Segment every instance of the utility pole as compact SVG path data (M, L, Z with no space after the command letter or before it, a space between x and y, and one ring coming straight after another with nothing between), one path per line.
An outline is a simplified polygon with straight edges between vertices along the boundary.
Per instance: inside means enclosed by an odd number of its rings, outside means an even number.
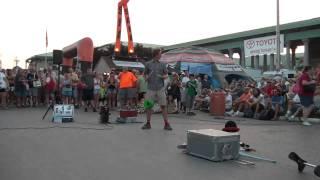
M14 66L18 66L18 63L19 61L17 57L15 57L14 61L16 65Z
M281 59L280 48L280 22L279 7L279 0L276 0L277 6L277 17L276 32L276 70L280 70L280 63Z
M2 69L2 63L1 56L2 56L0 52L0 69Z

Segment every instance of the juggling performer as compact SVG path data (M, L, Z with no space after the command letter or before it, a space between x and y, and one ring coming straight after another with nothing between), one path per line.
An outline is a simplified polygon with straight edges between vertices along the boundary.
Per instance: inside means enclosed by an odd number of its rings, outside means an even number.
M159 104L161 108L164 121L164 130L172 130L172 129L168 121L168 115L166 107L167 101L166 103L165 85L164 81L168 78L168 73L167 69L166 64L159 62L159 61L161 57L161 51L160 49L156 49L153 53L153 59L145 65L145 78L148 84L147 92L146 95L146 99L144 103L145 109L146 109L147 121L142 128L143 129L151 129L151 124L152 108L154 104L155 100Z

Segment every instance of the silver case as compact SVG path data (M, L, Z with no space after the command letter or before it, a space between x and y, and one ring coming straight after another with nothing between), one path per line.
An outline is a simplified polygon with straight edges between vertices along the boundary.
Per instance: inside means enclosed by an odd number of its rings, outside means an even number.
M239 159L240 141L240 135L237 133L230 133L218 130L210 129L202 129L200 130L187 130L187 153L199 157L207 159L213 161L218 161L216 162L234 159Z

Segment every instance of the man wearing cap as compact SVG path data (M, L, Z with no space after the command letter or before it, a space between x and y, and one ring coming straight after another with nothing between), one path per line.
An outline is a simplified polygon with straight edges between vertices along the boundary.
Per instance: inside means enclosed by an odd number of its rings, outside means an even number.
M148 100L157 101L161 108L164 121L165 124L164 127L165 130L172 130L172 129L168 121L168 118L166 106L167 102L166 103L165 86L164 80L168 78L168 73L166 65L160 62L159 61L161 57L161 51L160 49L156 49L153 53L153 60L152 60L146 64L145 69L145 78L148 84L146 96L146 100ZM147 118L147 121L142 128L143 129L151 129L151 120L152 110L153 109L150 108L146 109Z

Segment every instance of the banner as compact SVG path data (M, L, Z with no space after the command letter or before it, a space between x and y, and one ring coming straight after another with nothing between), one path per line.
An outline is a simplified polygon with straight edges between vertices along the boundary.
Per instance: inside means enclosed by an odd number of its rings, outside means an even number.
M276 53L276 35L272 35L274 36L269 36L265 37L257 38L246 40L244 42L245 55L246 57L251 56L259 55ZM284 36L282 33L280 36L280 52L283 52L284 42Z

